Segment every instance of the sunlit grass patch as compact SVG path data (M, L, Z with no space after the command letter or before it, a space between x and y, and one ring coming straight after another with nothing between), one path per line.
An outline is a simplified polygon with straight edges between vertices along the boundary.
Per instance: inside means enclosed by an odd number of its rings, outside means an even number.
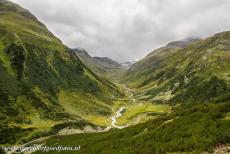
M85 114L84 119L96 125L103 126L108 126L109 124L110 123L106 122L107 117L99 115L88 114L90 115L86 115Z
M86 115L90 113L95 114L108 115L111 113L109 105L105 104L107 102L103 102L97 98L95 96L88 93L77 92L69 91L61 91L58 95L58 99L60 103L67 112L72 114L79 115Z
M148 113L154 113L154 116L151 116L151 118L152 118L161 114L170 113L171 109L169 105L160 105L147 102L143 102L145 103L140 103L136 105L130 106L126 106L123 115L117 119L118 121L118 123L116 124L122 125L126 124L130 122L137 121L137 123L140 122L147 121L150 117L150 115L148 118Z
M58 123L53 122L55 121L49 120L47 118L47 120L40 117L41 116L37 113L35 113L31 118L31 123L32 121L31 125L32 127L41 128L41 129L44 128L49 128L55 125L56 124Z
M61 91L58 96L60 96L58 98L61 105L67 112L71 114L76 115L94 124L102 126L108 126L107 122L106 124L106 120L112 113L111 107L112 109L112 107L107 104L104 104L107 102L103 102L94 96L93 95L84 93L67 91Z
M226 120L230 120L230 113L227 113L224 119Z

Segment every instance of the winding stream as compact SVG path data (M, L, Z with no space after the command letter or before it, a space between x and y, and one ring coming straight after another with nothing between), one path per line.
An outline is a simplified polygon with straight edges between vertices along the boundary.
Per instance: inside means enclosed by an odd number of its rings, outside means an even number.
M115 116L111 117L112 122L111 123L112 126L117 128L120 129L127 127L127 125L123 126L120 126L116 125L117 120L116 119L120 117L121 116L122 116L121 112L126 108L122 107L117 111Z
M120 126L116 125L117 121L117 117L118 118L122 116L122 111L126 108L124 107L120 107L118 111L116 111L114 116L110 117L110 118L112 121L110 125L111 126L109 126L104 129L100 131L94 131L97 132L104 132L108 131L113 127L120 129L122 129L129 126L129 124L123 125L125 126ZM20 146L17 147L25 147L29 144L31 144L35 142L36 143L37 141L41 142L53 136L56 136L61 134L58 134L49 136L45 137L42 137L31 141L24 144ZM133 98L133 93L132 93L127 90L126 91L126 92L128 96L129 99L134 102L137 100ZM16 152L16 150L11 150L13 151L6 151L7 154L11 154ZM137 106L139 106L143 105L143 103L141 103ZM30 151L23 151L25 152L29 152L30 154Z

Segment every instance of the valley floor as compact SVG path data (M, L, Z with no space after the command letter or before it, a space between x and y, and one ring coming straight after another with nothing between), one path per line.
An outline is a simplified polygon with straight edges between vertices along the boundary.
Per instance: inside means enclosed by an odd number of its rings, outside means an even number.
M129 88L125 85L121 85L119 84L120 87L122 87L127 99L119 99L113 108L114 116L112 117L108 117L105 121L107 125L107 127L117 128L119 129L138 124L139 123L145 122L148 120L153 119L160 116L160 115L167 114L171 112L171 108L169 105L165 104L159 104L151 102L145 101L140 101L136 98L134 94L134 90Z
M86 116L86 120L88 120L92 123L96 125L98 125L98 127L94 128L90 126L86 126L82 129L70 128L65 128L59 131L57 134L39 138L26 143L21 146L27 146L35 144L43 144L44 140L46 140L51 137L60 135L63 136L72 134L93 133L105 132L115 128L116 129L121 129L141 123L145 122L151 119L154 119L162 115L168 114L171 112L171 108L169 105L159 104L155 104L150 102L144 101L139 101L134 95L134 94L133 90L128 88L127 86L122 85L118 84L124 92L126 96L124 98L118 99L114 102L116 102L112 108L113 112L113 114L109 117L104 117L100 116L100 117L95 116L95 117ZM15 151L11 151L6 154L10 154L14 152Z

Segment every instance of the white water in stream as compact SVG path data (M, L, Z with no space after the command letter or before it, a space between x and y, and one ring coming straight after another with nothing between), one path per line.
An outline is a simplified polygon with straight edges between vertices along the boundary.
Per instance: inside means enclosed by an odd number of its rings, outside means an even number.
M122 107L117 111L115 116L111 117L112 122L111 123L112 126L117 128L120 129L127 127L127 125L123 126L120 126L116 125L117 120L116 119L120 117L121 116L122 116L121 112L126 108Z

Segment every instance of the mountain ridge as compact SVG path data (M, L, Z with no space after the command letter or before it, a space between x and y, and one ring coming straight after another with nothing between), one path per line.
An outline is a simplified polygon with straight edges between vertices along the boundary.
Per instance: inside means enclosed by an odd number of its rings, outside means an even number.
M165 48L162 52L155 53L147 58L147 63L145 58L135 64L140 65L141 71L134 65L135 68L130 68L125 77L126 82L135 89L135 101L140 102L150 101L153 104L168 104L172 106L172 113L161 115L144 123L138 124L134 126L119 130L113 130L98 134L91 134L87 136L83 134L54 137L47 141L47 145L54 143L68 145L80 144L84 149L78 153L100 153L104 154L111 153L125 153L129 154L150 153L162 154L167 153L216 153L215 150L221 147L229 147L230 141L230 121L229 119L230 111L230 32L223 32L191 44L184 48L174 49ZM158 113L149 113L149 116L154 115ZM154 60L154 64L149 62ZM227 149L225 152L228 153Z
M94 116L103 119L112 113L111 107L114 102L114 98L124 95L116 85L104 78L95 74L86 66L81 61L72 50L66 46L56 37L35 17L28 11L17 5L8 1L1 1L0 4L0 69L0 91L2 111L0 114L1 123L0 130L0 144L22 142L31 138L47 133L54 133L63 127L72 126L81 128L87 125L95 126L95 124L99 125L102 123L97 123L89 117Z
M73 49L73 50L76 54L83 62L84 63L97 74L103 76L107 77L109 79L113 79L117 80L119 77L120 76L124 73L125 69L122 65L115 61L107 57L94 57L90 56L88 52L86 50L82 49Z
M9 2L0 0L0 104L1 108L0 117L1 122L0 129L0 145L18 145L43 136L50 136L37 143L47 147L58 145L73 147L80 144L81 148L77 153L100 153L104 154L113 153L125 153L129 154L150 153L162 154L167 153L201 153L210 152L217 147L229 146L230 142L230 40L230 32L223 32L202 40L191 40L173 42L149 54L143 59L135 63L126 71L120 69L118 64L107 58L93 58L83 49L79 49L82 56L77 55L75 51L67 47L30 13L19 6ZM69 131L84 132L88 127L94 130L104 130L99 133L57 135L61 132ZM130 127L122 129L110 129L115 123L118 128L124 123ZM125 83L114 84L113 80ZM44 153L39 150L32 153ZM51 150L46 153L57 153Z
M129 69L124 79L129 82L130 86L137 87L135 88L141 89L139 94L143 93L144 98L148 97L154 101L157 99L153 97L158 97L158 95L164 95L159 98L166 97L169 99L173 99L170 97L179 98L176 95L187 89L194 90L199 87L197 82L207 82L204 80L214 77L210 82L222 82L221 79L225 80L226 87L229 87L228 77L224 74L228 74L229 58L229 44L228 46L229 38L229 32L222 32L211 37L203 40L197 40L190 43L189 42L187 46L183 46L179 48L169 47L165 47L158 49L146 56L146 57L135 64ZM198 87L194 87L184 86L187 84L197 84ZM165 93L159 93L165 90ZM222 61L217 60L222 58ZM195 77L198 79L195 82ZM154 89L154 84L157 85Z

